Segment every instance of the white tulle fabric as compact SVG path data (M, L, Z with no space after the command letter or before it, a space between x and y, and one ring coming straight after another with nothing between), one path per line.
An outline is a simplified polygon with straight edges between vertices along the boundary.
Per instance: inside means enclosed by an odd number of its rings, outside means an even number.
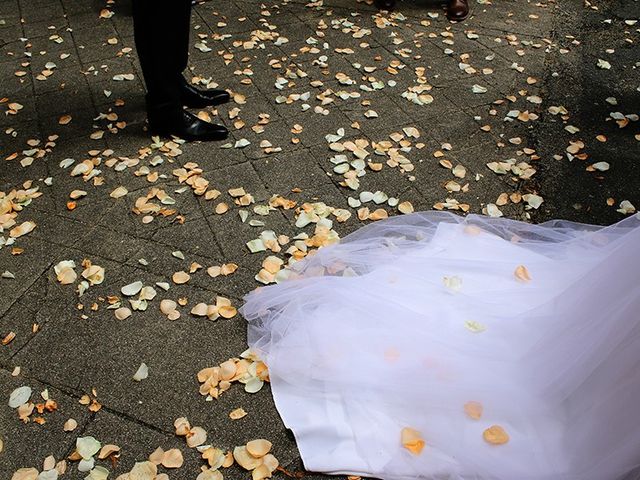
M293 430L307 470L369 476L385 479L544 480L612 480L621 478L640 463L640 216L631 217L607 228L557 221L536 225L501 219L428 212L393 218L366 227L295 265L290 279L278 285L262 288L248 295L242 312L249 323L249 343L269 365L275 402L285 424ZM419 430L427 445L419 456L402 447L400 434L404 426ZM491 425L501 425L511 438L505 445L491 445L483 440L483 431ZM480 420L469 419L462 406L469 401L481 402L485 410ZM520 282L513 273L520 264L528 269L532 281ZM462 284L456 292L442 278L458 277Z

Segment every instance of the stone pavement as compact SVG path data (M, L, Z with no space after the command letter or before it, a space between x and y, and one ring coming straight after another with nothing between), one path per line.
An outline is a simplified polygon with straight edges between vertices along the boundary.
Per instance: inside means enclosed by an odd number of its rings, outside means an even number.
M66 459L76 450L76 439L89 436L121 448L120 455L96 460L114 478L146 459L157 447L181 449L185 465L177 469L158 468L172 479L195 479L207 461L174 432L174 420L181 416L208 432L207 443L226 451L256 438L270 439L276 457L289 474L304 474L293 438L280 422L267 385L254 395L235 383L215 401L199 394L198 372L240 355L246 349L245 322L234 310L247 292L272 279L279 266L276 257L286 262L384 216L435 208L539 221L556 217L601 224L614 223L640 206L638 35L640 4L637 0L474 0L472 16L462 24L448 23L437 1L400 2L396 14L379 14L373 6L353 0L207 1L194 8L190 74L196 84L229 88L235 96L232 104L199 113L231 127L230 141L217 144L190 144L150 139L145 132L144 89L134 50L128 0L3 0L0 4L0 124L0 271L0 443L0 479L8 479L21 467L43 468L44 458ZM22 385L32 388L30 402L43 405L42 391L52 412L8 407L9 394ZM214 310L224 315L215 321L189 313L197 303L225 306ZM159 308L161 299L179 302L180 319L170 321ZM221 470L227 479L249 478L250 473L236 466ZM148 288L127 298L120 289L138 280ZM86 478L71 459L63 478ZM138 382L132 379L142 362L149 366L148 378ZM232 421L228 413L241 406L248 415ZM71 418L78 424L72 432L62 427ZM175 272L191 272L187 282Z

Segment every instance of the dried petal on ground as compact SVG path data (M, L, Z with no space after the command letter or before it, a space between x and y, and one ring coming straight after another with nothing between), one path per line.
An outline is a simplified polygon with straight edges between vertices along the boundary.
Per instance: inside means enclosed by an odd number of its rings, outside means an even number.
M61 284L66 285L71 284L75 282L77 278L77 274L74 270L75 266L75 262L71 260L65 260L60 262L54 266L54 272L56 273L57 279Z
M173 274L172 279L174 283L179 285L187 283L190 279L191 278L189 274L183 271L178 271Z
M252 480L263 480L266 478L270 478L272 475L272 473L266 465L262 464L252 471Z
M142 290L143 286L143 285L142 281L137 281L130 284L126 285L121 288L121 293L126 296L132 296L136 295Z
M96 467L92 469L87 477L85 477L85 480L108 480L109 470L101 466L96 466Z
M119 307L121 308L116 309L114 313L116 318L119 320L124 320L128 318L132 315L132 313L130 309L126 307Z
M223 451L217 448L209 447L202 452L202 456L208 463L211 469L215 470L223 466L226 457Z
M12 238L18 238L27 234L34 230L36 227L36 223L29 221L27 221L14 228L10 230L9 235Z
M87 436L85 437L81 437L76 440L76 451L80 456L83 459L87 460L93 457L101 448L101 443L91 436Z
M246 416L247 412L242 408L238 408L229 413L229 417L233 420L237 420L242 418Z
M174 469L179 468L183 465L184 461L182 453L179 449L174 449L169 450L165 452L162 458L161 464L166 468Z
M250 455L245 446L234 447L233 456L236 462L239 465L246 470L252 470L258 467L262 464L262 460L251 455Z
M267 440L263 439L259 439L250 441L246 445L246 449L249 454L256 458L260 458L264 456L269 453L272 447L272 443Z
M75 419L69 418L65 423L63 427L64 431L69 432L70 432L76 429L78 425L77 421Z
M398 209L401 213L405 214L409 214L414 212L414 208L412 204L410 202L406 201L404 202L403 202L398 205Z
M32 394L32 389L27 386L23 386L17 388L11 392L8 404L10 408L17 408L24 404L28 402Z
M136 372L133 377L133 380L138 381L138 382L148 378L148 373L149 373L147 365L144 363L142 363Z
M36 480L39 473L37 469L33 468L21 468L15 472L11 478L11 480Z
M120 447L116 445L111 444L107 444L102 447L98 455L98 458L102 460L112 455L114 455L120 452Z
M207 433L203 428L199 427L193 427L187 435L187 445L193 448L204 444L207 438Z

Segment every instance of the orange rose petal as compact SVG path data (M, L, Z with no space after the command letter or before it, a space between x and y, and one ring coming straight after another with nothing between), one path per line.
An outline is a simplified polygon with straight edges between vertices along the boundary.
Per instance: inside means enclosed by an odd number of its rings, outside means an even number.
M410 428L406 427L401 430L401 441L404 448L405 448L415 455L419 455L425 446L425 442L422 438L420 432Z
M482 417L483 411L483 405L479 402L474 401L470 401L464 404L464 410L466 414L469 418L474 420L478 420Z
M493 445L500 445L505 444L510 440L509 436L505 430L501 426L497 425L493 425L485 430L483 433L483 437L486 442Z
M531 281L531 277L529 272L525 266L523 265L519 265L515 270L514 274L517 279L522 282L527 282Z
M219 308L219 312L222 317L226 319L229 319L233 317L237 314L237 310L235 307L229 306L223 306Z

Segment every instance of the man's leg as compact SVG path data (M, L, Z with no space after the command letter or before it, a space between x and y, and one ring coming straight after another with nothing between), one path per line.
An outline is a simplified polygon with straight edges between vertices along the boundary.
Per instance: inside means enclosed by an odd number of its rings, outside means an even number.
M135 42L147 89L147 107L149 123L153 133L179 136L187 140L211 140L227 138L228 132L224 127L203 122L183 109L185 84L183 73L187 66L188 60L191 7L191 0L133 0L133 13Z
M375 4L379 9L389 11L393 10L395 7L396 1L394 0L375 0Z
M149 101L154 104L175 103L176 107L180 105L180 86L179 79L187 65L188 58L191 4L190 0L171 0L164 2L149 0L133 0L133 11L135 42L149 96Z

